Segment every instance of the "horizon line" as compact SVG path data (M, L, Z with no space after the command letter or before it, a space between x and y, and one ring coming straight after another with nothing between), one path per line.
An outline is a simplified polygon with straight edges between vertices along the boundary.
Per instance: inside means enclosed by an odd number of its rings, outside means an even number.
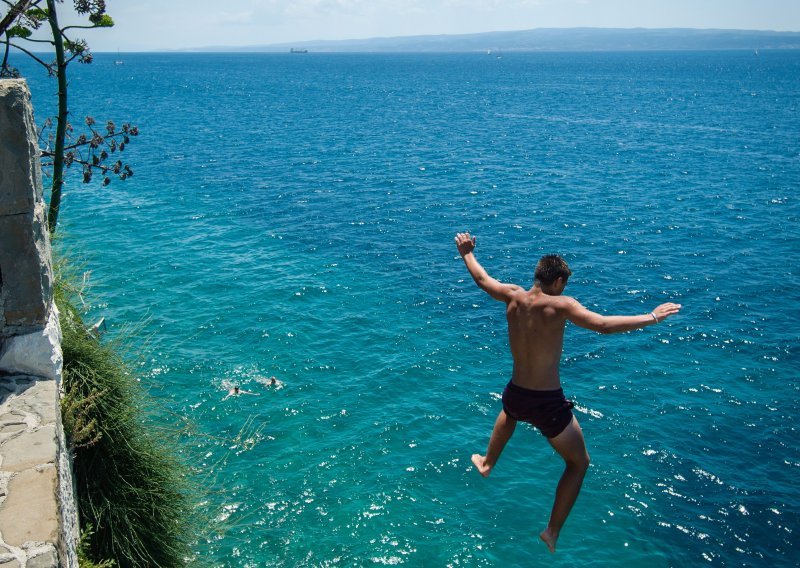
M273 48L284 48L314 44L323 44L327 45L351 42L365 42L387 40L403 40L427 38L457 38L541 31L576 31L581 30L610 31L676 31L699 32L744 32L758 34L800 34L800 30L792 31L784 31L769 29L727 28L667 27L612 27L590 26L574 26L570 27L547 27L460 33L439 33L365 37L340 39L321 39L282 41L273 43L253 44L212 45L170 48L156 48L139 52L158 52L165 53L179 51L212 52L218 50L237 50ZM534 48L528 51L541 51Z

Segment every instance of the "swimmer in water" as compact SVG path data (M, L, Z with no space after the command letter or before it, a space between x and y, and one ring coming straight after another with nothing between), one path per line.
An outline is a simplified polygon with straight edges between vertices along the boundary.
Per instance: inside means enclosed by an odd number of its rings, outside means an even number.
M249 395L258 396L260 394L249 391L242 390L238 385L234 385L234 386L230 388L227 395L222 399L225 400L230 397L235 396L246 394Z
M269 378L264 377L260 377L255 380L266 387L270 387L281 388L283 387L283 382L279 380L274 376L267 377Z

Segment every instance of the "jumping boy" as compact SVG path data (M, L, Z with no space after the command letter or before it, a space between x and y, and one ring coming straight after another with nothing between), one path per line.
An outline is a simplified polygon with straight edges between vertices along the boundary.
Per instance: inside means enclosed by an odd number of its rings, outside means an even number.
M509 344L513 360L512 376L503 393L502 399L503 407L496 420L485 455L473 454L472 462L482 476L488 477L519 420L536 426L565 461L565 469L559 481L548 525L540 534L541 539L554 553L559 533L578 495L589 464L589 459L581 429L571 410L573 406L564 396L560 381L559 369L566 320L580 327L602 333L620 333L659 323L680 310L680 304L664 303L648 314L628 316L604 316L588 310L573 298L561 295L572 272L562 258L556 255L544 255L536 266L533 286L529 291L517 285L501 283L490 276L474 257L475 239L468 233L458 233L455 238L458 250L476 284L493 298L506 304Z

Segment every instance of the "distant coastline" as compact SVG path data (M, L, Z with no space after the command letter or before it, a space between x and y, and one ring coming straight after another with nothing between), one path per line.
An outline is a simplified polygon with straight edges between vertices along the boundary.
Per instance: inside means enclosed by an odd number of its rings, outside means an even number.
M237 46L209 46L177 50L183 52L288 52L292 50L322 53L348 52L473 52L499 51L508 52L539 51L646 51L800 49L800 32L783 32L773 31L673 28L669 29L621 28L541 28L528 30L452 35L437 35L386 37L363 39L306 41L263 45Z

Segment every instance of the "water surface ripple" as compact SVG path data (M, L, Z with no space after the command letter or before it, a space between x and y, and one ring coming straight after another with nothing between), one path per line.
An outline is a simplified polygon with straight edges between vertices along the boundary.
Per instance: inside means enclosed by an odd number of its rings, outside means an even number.
M70 67L73 120L85 113L137 123L143 133L128 150L136 176L103 189L69 180L62 216L69 243L83 252L94 283L92 313L106 316L114 330L143 320L142 381L164 406L164 421L183 415L196 426L184 439L186 456L207 479L210 525L195 549L217 566L335 566L402 564L413 566L669 566L798 565L798 487L798 193L800 182L800 56L797 52L719 53L432 55L130 54L120 66L101 53L92 66ZM611 338L568 327L563 368L564 390L575 400L593 462L583 490L552 559L535 537L547 518L561 463L536 431L520 427L489 481L470 470L469 454L484 449L510 367L502 307L479 293L456 256L452 235L466 229L478 235L478 257L495 277L528 286L539 254L564 253L574 272L567 292L603 313L638 313L669 299L684 304L684 312L661 326ZM38 119L47 115L55 83L31 76ZM260 394L222 400L231 382ZM285 382L278 390L258 382L272 374Z

